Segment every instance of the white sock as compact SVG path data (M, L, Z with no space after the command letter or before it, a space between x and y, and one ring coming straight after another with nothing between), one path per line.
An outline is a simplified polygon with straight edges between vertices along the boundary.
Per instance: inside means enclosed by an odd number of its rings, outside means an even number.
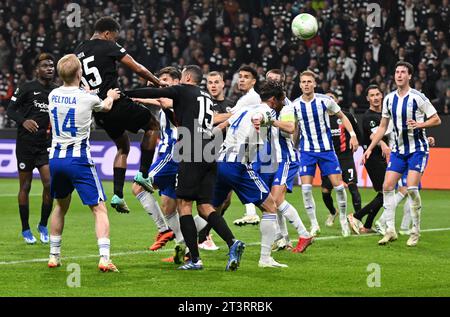
M277 221L280 228L280 232L282 237L286 239L286 241L290 241L289 236L286 220L286 219L278 210L277 212Z
M257 215L256 210L256 208L254 204L250 203L249 204L245 204L246 211L246 215L249 216L253 216Z
M384 211L387 229L390 229L395 231L395 214L396 206L395 195L395 191L394 190L390 191L383 191L383 197L385 212Z
M294 227L296 230L299 236L305 238L309 238L310 236L309 232L306 229L296 209L290 203L285 200L285 201L282 202L278 208L278 212L282 214L284 216L281 218L286 218Z
M261 239L261 249L260 260L266 260L270 257L272 244L274 243L275 239L277 223L277 214L268 213L264 212L262 218L260 225Z
M401 230L408 230L410 226L412 220L410 208L410 203L409 199L407 199L404 204L403 209L403 216L401 224Z
M108 238L99 238L98 240L98 244L100 257L104 257L107 260L111 259L110 258L110 239Z
M408 197L410 208L413 225L412 231L415 233L419 233L420 231L420 227L421 209L422 205L421 202L421 198L418 187L416 186L410 186L412 187L408 187Z
M197 214L194 218L194 221L196 226L197 232L199 232L204 228L205 228L208 223L207 221L198 215Z
M312 185L310 184L302 184L302 191L304 206L311 223L311 225L319 226L317 221L315 209L316 208L314 199L312 193Z
M59 236L50 235L49 241L50 247L50 254L57 255L59 256L61 252L61 246L62 236L59 235Z
M165 222L164 216L162 212L158 203L151 193L146 191L142 191L144 192L139 193L136 197L140 202L146 212L151 216L155 223L157 227L159 232L164 232L170 229Z
M175 238L174 238L177 243L182 243L184 242L184 238L181 231L180 227L179 218L177 211L176 211L169 215L167 215L165 216L167 223L170 228L174 233L175 234Z
M339 212L339 216L342 229L347 223L347 196L344 184L341 184L341 185L334 187L336 194L336 198Z
M280 212L278 210L277 213L277 224L276 228L275 241L280 239L284 237L283 236L281 230L282 227L286 226L286 223L283 218L284 218Z
M395 195L395 203L397 207L405 197L405 195L398 191Z

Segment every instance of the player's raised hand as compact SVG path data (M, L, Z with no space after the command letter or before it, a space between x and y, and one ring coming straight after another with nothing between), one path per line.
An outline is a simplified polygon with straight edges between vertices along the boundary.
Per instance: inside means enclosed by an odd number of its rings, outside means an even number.
M32 119L28 119L23 122L22 125L26 130L32 133L33 133L37 132L39 127L37 123L33 120Z
M171 108L173 105L173 100L168 98L159 98L157 99L160 104L161 108L166 109Z
M133 101L139 103L143 103L143 105L146 101L145 98L131 98L132 100Z
M262 120L263 122L264 117L262 113L257 113L252 116L251 121L255 129L259 132L261 126Z
M89 93L91 92L91 90L89 86L90 85L86 85L83 83L82 82L81 87L82 89Z
M114 100L116 100L120 98L120 90L117 88L113 88L115 89L109 89L107 93L107 97L111 97Z

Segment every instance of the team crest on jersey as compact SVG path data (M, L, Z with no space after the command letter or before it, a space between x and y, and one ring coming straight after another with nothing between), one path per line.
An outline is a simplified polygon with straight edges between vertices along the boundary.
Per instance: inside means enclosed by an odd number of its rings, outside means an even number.
M20 164L19 162L19 167L21 170L25 169L26 165L25 163L21 162Z
M339 118L338 117L337 122L340 126L342 124L342 120Z
M375 127L376 125L375 121L370 121L369 125L370 125L371 128Z

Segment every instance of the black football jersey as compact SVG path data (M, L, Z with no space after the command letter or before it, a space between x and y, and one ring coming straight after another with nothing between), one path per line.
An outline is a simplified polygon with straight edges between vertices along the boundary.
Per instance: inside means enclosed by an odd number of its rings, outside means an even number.
M77 47L74 52L82 64L83 78L82 80L84 84L89 86L92 91L97 94L102 99L106 98L107 91L112 88L119 88L118 78L118 74L116 66L116 62L120 61L127 53L125 49L118 44L110 41L98 39L82 41Z
M201 149L195 148L195 144L201 144L202 151L206 145L212 140L213 116L213 102L211 96L206 92L202 90L197 86L184 84L162 88L143 88L124 92L130 97L151 98L167 97L173 100L173 111L175 123L178 127L185 127L189 132L191 137L190 150L192 157ZM183 138L182 131L178 129L179 141Z
M330 116L330 127L331 129L334 148L337 155L352 155L352 151L350 148L350 135L346 130L343 124L341 119L336 116ZM350 112L342 111L347 117L352 125L353 129L357 135L358 141L360 138L359 133L359 129L355 118Z
M213 111L217 112L218 113L229 113L232 108L233 108L235 104L228 99L224 98L226 99L220 101L218 100L213 99L213 108L212 106Z
M17 137L25 141L35 142L39 144L48 143L50 140L50 125L48 109L48 96L51 91L57 87L55 84L51 83L47 86L42 85L37 79L24 84L15 90L14 94L8 106L7 115L17 123ZM38 131L35 133L31 133L22 126L23 122L29 119L34 120L38 126Z
M376 131L380 124L381 118L382 117L381 112L376 112L372 110L368 109L364 114L362 119L363 135L363 146L365 150L371 143L370 135ZM382 157L382 152L380 147L376 146L372 152L372 156ZM383 140L386 142L386 138Z

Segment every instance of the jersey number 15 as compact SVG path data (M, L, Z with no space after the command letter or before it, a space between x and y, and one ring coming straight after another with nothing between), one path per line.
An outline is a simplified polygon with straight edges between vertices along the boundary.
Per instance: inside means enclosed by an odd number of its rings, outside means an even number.
M89 64L90 63L94 61L94 56L90 56L88 57L83 59L82 61L83 69L83 73L84 75L81 79L84 85L91 88L94 88L102 84L102 79L99 72L97 67L93 66L90 67ZM85 75L93 75L95 80L91 80L93 79L87 80L84 76L87 76Z

